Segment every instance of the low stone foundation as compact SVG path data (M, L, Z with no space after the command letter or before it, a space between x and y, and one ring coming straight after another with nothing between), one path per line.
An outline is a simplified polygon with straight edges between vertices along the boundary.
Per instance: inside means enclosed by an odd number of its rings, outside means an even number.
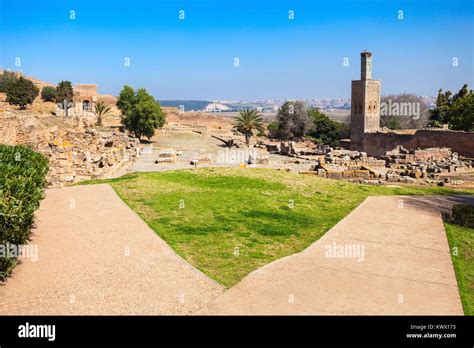
M474 158L474 132L455 131L436 129L422 129L424 130L381 132L383 131L365 133L363 140L363 148L359 151L363 151L372 156L383 156L387 151L391 151L399 145L407 149L422 149L438 147L439 148L448 148L462 156L470 158Z

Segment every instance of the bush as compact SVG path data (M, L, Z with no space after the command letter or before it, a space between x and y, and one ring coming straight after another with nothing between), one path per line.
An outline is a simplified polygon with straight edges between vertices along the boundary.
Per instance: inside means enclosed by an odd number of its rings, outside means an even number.
M44 101L55 102L56 100L56 87L46 86L42 89L41 94L41 96Z
M16 258L4 254L9 245L22 245L29 240L30 232L34 224L34 214L44 196L44 189L46 185L45 178L48 168L48 160L42 155L25 146L14 146L0 145L0 246L2 246L2 255L0 255L0 281L2 281L10 274L12 269L16 263Z
M6 90L7 102L12 105L18 105L22 109L26 109L27 104L32 104L34 100L39 94L39 90L32 81L21 77L19 79L10 81L7 85Z
M437 120L432 120L431 122L430 120L429 127L436 128L442 128L443 126L442 122Z
M471 228L474 228L474 205L466 204L458 204L453 207L452 214L452 222L455 224Z
M278 134L278 132L279 126L277 121L272 121L272 122L268 124L267 128L268 132L268 136L271 138L277 138Z
M349 130L347 125L330 119L327 115L321 112L317 109L309 109L309 114L313 119L314 125L312 129L308 134L319 142L324 144L329 145L334 147L339 145L339 140L345 138L349 138Z

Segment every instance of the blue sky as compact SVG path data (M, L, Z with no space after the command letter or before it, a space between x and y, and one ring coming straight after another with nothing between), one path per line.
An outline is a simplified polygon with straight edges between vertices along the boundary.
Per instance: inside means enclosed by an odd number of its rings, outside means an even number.
M350 80L359 78L359 53L365 48L374 54L373 78L382 79L382 94L411 92L423 95L436 95L438 88L458 90L464 82L474 86L474 0L411 0L407 1L385 0L181 0L116 0L112 1L66 0L0 0L0 67L21 70L26 74L54 83L68 79L75 83L98 83L100 93L118 94L124 84L145 88L159 99L255 100L272 99L346 98L350 96ZM294 10L294 20L287 19L289 10ZM179 20L179 10L184 10L185 20ZM240 67L234 67L234 57L239 57ZM21 58L21 67L15 67L16 58ZM349 58L349 67L342 65L345 57ZM123 66L127 56L130 60L130 67ZM75 11L76 19L70 19L70 11ZM399 10L403 11L403 20L398 19ZM455 56L459 66L452 67Z

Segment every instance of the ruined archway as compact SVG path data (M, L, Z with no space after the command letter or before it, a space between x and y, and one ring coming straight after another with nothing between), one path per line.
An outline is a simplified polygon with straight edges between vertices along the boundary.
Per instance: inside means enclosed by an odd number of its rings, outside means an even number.
M91 111L92 109L92 105L91 101L87 100L84 100L82 104L83 104L83 111Z

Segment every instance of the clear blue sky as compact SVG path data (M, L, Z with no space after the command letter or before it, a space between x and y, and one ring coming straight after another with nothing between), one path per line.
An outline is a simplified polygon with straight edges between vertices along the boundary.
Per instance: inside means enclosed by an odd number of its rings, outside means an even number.
M373 78L382 79L382 94L412 92L422 95L436 95L438 88L457 90L466 82L473 86L474 56L474 0L357 0L181 0L113 0L108 1L96 0L0 0L1 21L0 36L0 66L16 70L14 58L21 58L21 68L25 74L55 83L64 79L77 83L97 83L101 93L117 94L124 84L145 88L159 99L255 100L260 99L335 98L350 96L350 80L359 78L359 54L364 48L374 53ZM288 10L294 10L295 20L288 20ZM179 20L179 10L185 10L185 20ZM452 67L453 56L458 58L459 67ZM240 58L240 67L234 67L234 57ZM130 67L124 67L125 57L130 57ZM344 57L349 58L349 67L342 66ZM397 19L399 9L403 11L404 20ZM76 19L69 19L71 9L75 11Z

